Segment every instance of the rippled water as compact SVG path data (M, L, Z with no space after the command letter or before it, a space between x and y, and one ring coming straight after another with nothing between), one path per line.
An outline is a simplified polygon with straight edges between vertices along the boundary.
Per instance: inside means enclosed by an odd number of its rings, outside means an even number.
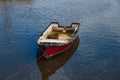
M46 79L51 80L119 80L120 78L120 42L120 8L119 10L120 4L119 6L120 2L119 0L63 0L65 1L57 0L43 0L45 1L39 0L0 0L0 80L42 80ZM54 59L47 61L42 60L39 62L36 57L38 53L38 47L36 44L36 40L38 37L51 21L56 21L60 23L62 25L69 25L73 22L77 22L81 23L80 29L79 32L80 43L76 50L69 59L57 68L53 67L54 72L49 75L48 74L43 72L41 72L48 68L43 66L41 70L40 64L42 64L46 66L50 64L52 66ZM72 47L71 52L74 51ZM44 78L42 77L43 75L44 73ZM70 52L66 52L69 53L70 55ZM60 64L59 62L56 63ZM55 58L58 56L54 57Z

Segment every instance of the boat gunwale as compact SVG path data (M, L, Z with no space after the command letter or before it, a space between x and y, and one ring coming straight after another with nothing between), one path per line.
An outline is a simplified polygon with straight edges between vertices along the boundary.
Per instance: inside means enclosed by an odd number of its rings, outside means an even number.
M40 37L44 36L43 35L50 26L52 24L58 24L58 27L62 27L64 26L60 26L58 22L51 22L48 26L47 28L46 26L46 28L38 38L37 40L37 44L40 45L42 44L39 43ZM75 35L69 40L62 40L65 41L67 42L63 42L63 45L68 43L72 41L74 39L78 32L79 28L79 23L72 23L69 27L71 28L73 24L74 24L78 25L78 29L76 31ZM53 42L48 42L51 43L55 43L53 40ZM58 39L52 39L55 40L60 40ZM56 43L57 44L58 44L60 43ZM46 38L46 40L47 40L47 39Z

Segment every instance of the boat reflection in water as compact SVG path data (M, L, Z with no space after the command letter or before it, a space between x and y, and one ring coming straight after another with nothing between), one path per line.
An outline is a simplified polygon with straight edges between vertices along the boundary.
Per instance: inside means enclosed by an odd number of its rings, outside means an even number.
M63 52L62 53L50 58L51 59L46 59L43 57L41 57L41 53L40 50L38 50L37 55L37 60L38 58L37 63L39 68L41 72L42 78L43 80L47 80L50 75L54 73L54 72L65 64L70 58L74 53L76 50L79 44L79 37L76 41L70 48Z

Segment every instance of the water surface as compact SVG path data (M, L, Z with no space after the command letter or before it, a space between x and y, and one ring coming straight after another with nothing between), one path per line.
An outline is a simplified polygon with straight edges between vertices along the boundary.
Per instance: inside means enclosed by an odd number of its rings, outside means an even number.
M36 44L36 40L38 37L47 26L50 22L55 21L59 22L62 25L69 25L73 22L75 22L82 23L80 27L79 32L80 43L77 49L74 53L65 64L55 71L55 72L48 76L48 80L118 80L120 79L119 74L120 76L120 57L120 13L120 8L119 10L120 4L119 6L120 2L119 0L67 0L63 1L57 0L43 0L45 1L39 0L0 0L0 80L8 80L6 79L13 80L42 80L42 71L39 67L37 63L36 58L38 47Z

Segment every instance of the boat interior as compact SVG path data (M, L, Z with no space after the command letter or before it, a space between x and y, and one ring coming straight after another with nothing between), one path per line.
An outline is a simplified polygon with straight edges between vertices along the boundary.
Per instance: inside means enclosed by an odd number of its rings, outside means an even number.
M74 36L75 36L76 33L78 29L78 24L73 24L70 26L59 26L59 24L55 23L53 24L51 24L43 34L42 36L42 40L53 39L64 40L68 40L72 38Z

